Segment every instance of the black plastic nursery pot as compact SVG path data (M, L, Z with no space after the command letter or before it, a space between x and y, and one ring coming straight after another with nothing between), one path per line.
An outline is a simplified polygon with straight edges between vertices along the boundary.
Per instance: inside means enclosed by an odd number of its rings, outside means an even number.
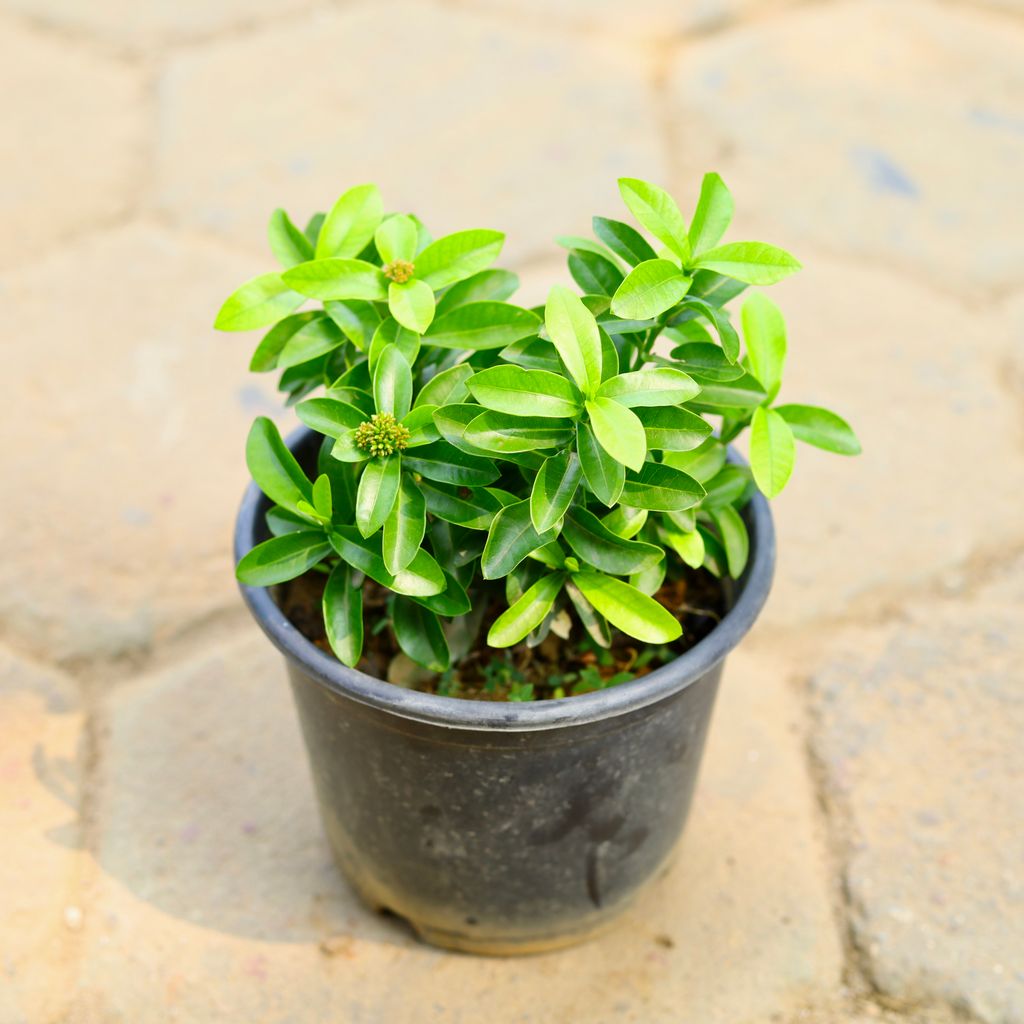
M775 555L774 531L767 502L758 494L744 512L752 544L747 570L732 590L728 612L710 634L676 660L639 679L586 695L529 703L486 702L443 697L401 688L346 667L303 636L284 616L269 590L241 587L246 601L261 628L285 656L327 836L341 870L369 906L402 916L428 943L486 955L529 953L571 944L603 928L666 863L686 822L725 656L751 628L770 591ZM267 499L251 484L239 512L234 545L237 559L266 537ZM289 447L304 466L314 462L318 436L302 428L288 439Z

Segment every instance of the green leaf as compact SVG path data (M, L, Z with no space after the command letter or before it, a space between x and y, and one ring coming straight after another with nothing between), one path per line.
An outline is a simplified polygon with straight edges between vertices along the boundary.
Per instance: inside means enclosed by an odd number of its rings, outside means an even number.
M382 527L395 505L401 481L401 456L397 454L384 458L375 458L367 461L358 486L355 512L356 526L364 537L372 536Z
M696 266L714 271L749 284L761 286L773 284L800 269L802 265L792 256L783 250L767 244L758 242L734 242L704 252L696 261Z
M661 537L679 556L685 564L695 569L701 567L705 558L705 547L703 535L697 530L683 531L667 520L659 530Z
M355 667L360 660L363 644L362 590L353 585L351 568L344 562L339 562L332 571L325 586L322 602L322 608L326 633L331 648L341 662L350 667Z
M382 261L386 264L399 260L411 262L415 258L418 234L416 223L408 215L397 215L386 218L377 228L374 235L375 246Z
M656 601L625 582L601 573L579 572L572 575L572 581L591 605L613 625L632 637L647 643L668 643L682 635L681 626L672 614Z
M331 457L344 463L361 463L368 460L369 454L364 450L358 447L355 442L356 430L347 430L339 435L331 450Z
M481 405L489 409L514 415L553 418L575 417L582 411L581 397L575 387L563 377L544 370L528 370L515 365L499 365L478 372L467 381L468 390Z
M717 438L709 437L699 447L686 451L667 451L663 458L664 463L684 471L702 484L709 480L726 464L726 448Z
M618 501L623 487L625 472L623 465L607 454L597 440L593 431L589 425L581 424L578 429L577 438L577 447L583 475L590 489L603 504L610 507Z
M303 232L305 236L314 248L314 252L326 215L322 212L317 212L312 215L307 222Z
M562 235L555 238L557 244L571 251L586 252L613 262L615 258L611 251L600 243L586 237L569 235Z
M272 213L268 227L268 239L271 250L278 262L286 269L313 258L314 252L313 247L307 238L294 224L283 209L278 208Z
M284 369L306 363L338 348L346 343L346 338L340 329L327 317L319 317L300 327L285 344L277 360L277 369Z
M236 578L247 586L266 587L287 581L301 575L322 560L330 551L331 547L322 531L306 530L272 538L251 549L239 562L236 569Z
M622 198L639 223L684 261L689 258L688 231L684 220L676 203L668 193L654 185L639 179L620 178L618 184Z
M601 521L605 527L620 537L630 539L640 531L648 520L648 511L644 509L637 509L626 506L620 505L605 515Z
M701 503L701 510L711 511L734 504L742 499L750 481L750 471L743 467L734 465L724 465L705 482L706 494Z
M381 322L381 317L373 303L365 300L331 301L324 301L324 309L329 317L334 321L356 348L365 351Z
M443 572L429 553L421 547L407 568L398 573L390 574L383 561L380 535L364 539L354 527L339 527L330 531L331 546L346 562L381 585L397 593L415 597L428 597L440 593L445 589L446 583Z
M861 446L853 430L848 423L835 413L820 407L792 404L775 407L775 411L786 421L796 439L828 451L843 455L858 455L861 451Z
M316 246L316 257L318 261L328 257L353 257L358 255L373 238L375 232L383 217L383 204L378 188L370 183L353 187L341 195L327 215L320 230Z
M323 258L300 264L285 272L282 277L286 285L302 295L321 300L362 300L379 301L387 299L387 289L388 281L379 268L368 262L351 258Z
M563 573L554 573L540 578L494 622L488 633L487 640L488 645L495 648L505 648L518 643L541 624L551 609L566 579Z
M744 372L742 366L730 361L719 346L710 342L687 342L674 348L671 353L672 357L679 360L687 372L703 384L735 380L743 376Z
M437 314L441 315L459 306L474 302L489 301L503 301L511 297L519 287L519 277L506 269L492 268L477 273L451 286L437 301Z
M604 381L598 392L599 396L613 399L622 405L630 407L671 406L686 402L699 393L700 387L685 373L677 369L665 367L661 368L650 368L621 374Z
M566 372L557 352L549 341L535 336L530 338L523 339L503 348L499 354L501 360L521 366L527 369L542 369L563 376Z
M453 488L437 486L424 481L419 485L425 499L427 510L433 515L452 524L475 530L487 530L502 507L501 503L486 490L471 491L467 496L463 497Z
M441 406L461 403L470 395L466 383L474 374L473 367L466 363L460 363L434 375L422 388L414 403L414 408L423 405Z
M686 293L690 286L690 279L671 261L656 258L637 265L624 280L612 297L611 308L615 315L629 319L648 319L659 315L676 304Z
M596 216L592 220L594 232L615 254L632 266L656 258L657 254L642 235L629 225L620 221Z
M694 256L698 256L717 245L732 220L734 209L732 196L719 175L712 172L704 175L697 205L688 233L691 251Z
M381 322L373 335L368 352L368 367L372 371L384 348L390 344L394 344L404 356L410 367L414 365L421 348L420 337L418 333L403 326L394 318L390 316Z
M425 338L431 345L444 348L478 350L500 348L537 334L541 324L540 318L531 311L503 302L484 301L470 303L458 307L435 319L426 333Z
M279 273L267 273L254 278L244 284L229 296L218 313L214 325L216 329L229 332L243 331L268 326L294 311L304 300L303 295L299 294L283 281L283 275Z
M331 479L327 474L321 473L314 482L312 490L313 506L319 514L329 521L333 513L333 499Z
M600 397L587 402L586 407L593 431L602 448L617 461L634 470L639 470L644 464L647 450L646 439L642 423L632 411L610 398Z
M710 270L698 270L693 275L693 282L689 295L700 298L717 307L722 307L742 292L748 287L745 283L723 275Z
M324 316L320 311L307 311L287 316L276 323L263 337L254 353L249 366L250 372L265 372L275 369L280 354L292 337L301 329L311 322Z
M695 480L687 474L668 465L647 462L635 477L627 477L622 492L622 500L625 504L654 511L681 511L692 507L699 503L705 494L704 488Z
M667 571L667 560L662 549L658 547L659 559L637 572L630 575L628 582L637 589L651 597L659 591L664 582Z
M611 296L623 281L623 274L613 262L592 252L573 250L568 257L568 265L570 273L584 293Z
M393 574L400 572L410 564L420 547L425 533L426 523L425 501L422 493L408 473L402 473L397 498L390 514L383 524L382 545L383 560L388 571Z
M435 614L447 617L458 617L466 615L472 608L472 602L466 591L458 580L451 573L444 571L444 578L447 586L441 593L427 597L419 597L413 598Z
M539 533L533 528L529 501L523 500L502 508L492 522L481 559L481 569L484 579L500 579L505 577L525 558L533 551L554 539L554 531Z
M572 435L570 425L544 418L520 417L494 411L487 411L474 418L465 430L464 437L466 442L478 449L501 454L525 452L561 446L568 443Z
M768 398L767 393L758 380L749 373L745 373L735 380L703 383L700 395L691 403L691 407L697 411L719 411L723 408L730 409L751 409L757 407Z
M606 620L601 616L597 612L572 581L571 576L564 584L566 594L570 599L579 617L580 621L591 638L600 646L606 648L611 647L611 633Z
M414 279L403 283L391 282L388 289L388 304L392 316L404 327L419 334L425 333L433 320L435 308L433 293L429 285L421 280Z
M564 286L556 285L550 289L545 311L545 323L548 335L569 372L581 390L587 395L593 395L601 384L602 362L602 352L598 326L594 317L577 295Z
M415 406L400 422L410 431L410 436L406 444L407 449L423 446L439 439L440 435L432 417L439 407L432 405Z
M786 420L776 411L759 407L754 413L751 426L750 443L750 462L755 481L760 489L767 497L772 498L782 491L792 472L795 455L794 436Z
M504 240L504 233L481 229L457 232L439 239L426 247L417 257L415 263L415 275L436 291L469 277L487 268L499 256Z
M729 575L734 578L739 578L747 563L749 552L749 537L744 521L736 509L731 506L725 506L711 513L725 550Z
M780 385L786 352L786 332L785 323L779 308L763 294L755 293L746 299L742 307L741 319L750 367L753 374L766 390L770 401L777 393Z
M410 365L396 345L392 344L384 347L377 361L373 376L373 392L376 408L379 413L391 412L397 419L402 419L409 411L411 406L412 380Z
M670 406L661 408L642 408L638 413L638 417L643 425L649 450L680 451L688 451L698 447L712 432L711 425L705 419L687 410Z
M312 484L284 443L277 428L272 421L265 417L259 417L253 423L246 442L246 461L250 474L261 490L271 501L295 512L300 499L312 504Z
M462 451L442 439L404 454L404 463L406 468L432 481L466 487L483 487L499 479L500 471L492 459L477 458Z
M399 647L409 658L433 672L442 672L449 667L450 660L449 648L440 623L435 614L422 606L419 602L396 597L392 610L392 624Z
M739 356L740 347L738 334L732 324L727 312L701 299L693 298L688 296L685 303L686 311L695 311L713 325L719 336L723 350L727 359L731 363L735 363Z
M576 507L567 513L563 526L561 536L581 559L600 570L615 575L629 575L657 563L662 557L661 549L651 544L625 539L610 530L587 509Z
M575 452L557 454L546 459L540 471L534 479L531 494L530 509L533 525L538 533L544 533L553 528L563 516L577 489L581 474L580 461Z

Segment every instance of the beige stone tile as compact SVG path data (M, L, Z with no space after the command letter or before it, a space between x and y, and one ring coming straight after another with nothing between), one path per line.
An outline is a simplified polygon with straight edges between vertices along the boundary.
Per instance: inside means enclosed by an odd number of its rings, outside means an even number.
M5 437L3 535L6 554L0 565L0 625L22 645L53 659L109 657L144 648L227 607L237 608L230 547L234 511L245 483L244 440L253 415L279 408L267 396L273 383L246 372L254 337L215 334L210 326L222 297L260 267L223 250L137 226L83 240L5 279L5 334L18 342L7 357L7 379L16 382L0 407L0 436Z
M684 1005L691 1019L709 1023L765 1019L837 986L841 961L803 756L800 722L783 666L759 653L737 653L727 672L690 828L673 869L646 892L611 933L577 950L505 961L442 953L418 944L399 927L362 909L334 873L316 813L281 663L262 637L245 637L186 665L139 681L114 693L101 809L102 831L87 948L72 1021L218 1021L341 1020L411 1024L426 1021L562 1022L571 1019L675 1024Z
M417 211L436 234L471 227L492 227L507 231L506 260L553 249L552 236L586 229L591 214L617 204L615 178L622 174L663 175L662 154L644 55L609 41L590 44L570 35L548 35L505 20L421 4L396 4L383 21L378 7L366 5L175 57L161 81L161 134L157 174L157 203L172 216L249 245L262 238L268 212L281 204L303 218L333 202L342 190L365 179L380 183L388 208Z
M850 630L832 649L815 675L813 690L821 725L815 743L837 805L849 813L847 877L858 944L865 952L875 981L883 993L910 1004L937 1000L966 1009L985 1024L1016 1024L1024 1019L1024 759L1020 739L1024 725L1024 560L1007 563L994 581L960 598L918 605L887 627Z
M53 1020L66 1008L81 910L77 902L79 873L81 868L79 810L82 761L81 741L83 720L74 688L65 678L0 648L0 830L3 868L0 872L0 1019L11 1024Z
M10 266L57 245L67 236L119 216L135 202L147 141L145 120L147 112L143 78L139 69L94 54L65 41L2 21L0 25L0 94L3 98L4 129L0 141L0 164L3 168L3 188L0 192L0 264Z
M966 5L851 0L814 6L678 48L671 78L677 156L694 180L705 169L718 169L735 190L744 230L798 251L802 242L920 276L956 291L980 291L1021 281L1024 262L1024 208L1019 201L1019 183L1024 173L1024 24Z

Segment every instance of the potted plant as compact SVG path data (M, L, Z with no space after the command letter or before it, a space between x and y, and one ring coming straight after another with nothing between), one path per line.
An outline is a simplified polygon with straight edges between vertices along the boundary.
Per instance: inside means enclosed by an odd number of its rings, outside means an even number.
M604 925L666 860L685 821L724 657L750 628L769 593L775 545L767 502L787 484L797 440L846 455L860 450L851 428L833 412L805 405L776 404L786 350L784 318L760 291L744 296L736 326L725 307L749 287L770 285L799 268L789 253L759 242L720 243L734 207L720 176L707 174L689 225L668 193L642 180L620 179L621 196L647 236L623 221L594 217L595 238L561 238L579 292L554 286L542 308L515 306L516 275L493 267L504 238L494 230L461 231L434 240L416 216L386 213L376 186L358 185L301 230L279 209L270 220L270 247L283 268L248 281L225 301L215 325L230 332L268 327L251 359L254 372L280 371L280 388L305 426L284 442L270 419L256 419L245 450L252 477L236 526L237 575L253 616L286 658L327 833L340 867L370 904L400 914L430 943L477 952L524 952L567 944ZM749 467L728 445L749 427Z

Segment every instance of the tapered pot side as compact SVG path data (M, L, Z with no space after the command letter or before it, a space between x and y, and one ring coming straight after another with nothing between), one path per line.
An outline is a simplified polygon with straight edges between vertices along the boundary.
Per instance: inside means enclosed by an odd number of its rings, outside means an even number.
M349 669L308 640L286 619L267 589L240 588L260 627L285 656L327 835L339 867L369 905L401 915L425 939L440 946L482 953L526 953L570 944L605 926L668 859L687 818L725 656L751 628L769 592L775 557L774 533L767 501L757 494L744 511L751 547L747 571L731 588L729 612L708 636L676 660L641 678L583 696L524 703L461 700L404 689ZM234 539L237 559L266 537L267 499L251 484L242 503ZM287 442L301 464L312 463L319 437L301 428Z

